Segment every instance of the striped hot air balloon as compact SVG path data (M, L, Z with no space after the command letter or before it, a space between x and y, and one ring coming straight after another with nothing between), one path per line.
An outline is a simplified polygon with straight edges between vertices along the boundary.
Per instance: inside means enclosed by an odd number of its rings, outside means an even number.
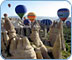
M63 9L59 9L57 13L58 16L63 22L68 18L69 14L69 9L65 8L61 8Z
M43 19L41 22L41 24L46 26L49 27L52 23L53 22L49 19Z
M32 12L28 13L28 16L27 16L30 21L33 22L35 21L36 16L34 12Z

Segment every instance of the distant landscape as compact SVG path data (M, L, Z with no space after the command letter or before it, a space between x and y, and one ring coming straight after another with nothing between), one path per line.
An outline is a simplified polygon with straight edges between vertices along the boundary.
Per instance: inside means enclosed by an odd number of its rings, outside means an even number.
M48 19L49 19L53 21L54 20L58 21L61 20L57 17L53 17L41 16L37 16L36 20ZM18 16L8 16L11 18L19 18L20 19ZM66 22L67 21L71 21L71 17L67 18ZM22 19L24 19L23 17ZM26 16L25 15L25 17L26 17ZM3 17L2 16L2 18L3 18Z

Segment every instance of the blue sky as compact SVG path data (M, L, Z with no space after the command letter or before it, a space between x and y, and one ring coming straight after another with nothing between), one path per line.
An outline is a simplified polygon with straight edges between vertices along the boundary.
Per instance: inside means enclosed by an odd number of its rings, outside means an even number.
M51 1L7 1L3 3L2 2L1 9L1 17L3 17L3 14L6 13L9 15L7 16L17 16L17 14L15 12L15 7L18 5L25 5L27 9L27 13L24 15L26 15L30 12L36 12L34 13L38 16L45 16L54 17L58 17L57 14L57 10L61 8L68 8L70 11L71 13L71 5L65 1L56 1L58 2L54 1L55 2ZM11 4L11 7L9 9L8 4ZM70 12L70 16L71 18L71 14Z

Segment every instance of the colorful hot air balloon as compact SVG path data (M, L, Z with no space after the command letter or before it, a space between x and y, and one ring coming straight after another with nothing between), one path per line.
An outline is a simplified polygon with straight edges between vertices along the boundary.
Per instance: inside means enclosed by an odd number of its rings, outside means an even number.
M67 27L71 27L71 22L70 21L66 21L66 25Z
M57 13L59 18L64 22L68 17L69 15L69 9L65 8L61 8L63 9L59 9Z
M24 22L25 25L29 25L30 23L29 19L25 19Z
M36 16L34 12L32 12L28 13L28 16L27 16L30 21L33 22L35 21Z
M22 18L25 14L27 11L26 7L23 5L20 5L16 6L15 10L18 16L22 19Z
M46 26L49 27L52 23L53 22L49 19L43 19L41 22L41 24Z
M8 4L9 9L11 6L11 4Z

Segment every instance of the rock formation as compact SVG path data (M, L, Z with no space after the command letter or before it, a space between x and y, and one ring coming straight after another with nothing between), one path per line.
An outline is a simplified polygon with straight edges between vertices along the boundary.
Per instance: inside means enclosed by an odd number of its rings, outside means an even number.
M50 58L48 54L47 53L48 51L44 44L42 42L39 36L39 32L40 28L39 24L36 22L32 27L32 35L31 33L30 37L34 44L38 47L40 47L40 48L43 58L48 59Z
M53 45L54 47L54 44L57 38L56 38L58 34L60 34L61 42L62 50L66 51L65 44L65 42L63 32L63 25L61 20L59 23L54 21L53 24L50 29L49 33L50 35L49 34L49 39L52 47Z
M63 24L61 20L59 23L60 24L58 24L61 37L61 40L62 50L66 51L65 41L63 31Z
M31 35L29 32L30 35L29 36L25 36L17 34L16 33L15 27L11 22L7 15L5 13L4 18L5 16L5 21L2 27L3 27L4 31L1 32L1 36L2 34L1 39L1 46L2 50L1 48L2 52L1 50L3 57L4 57L8 59L61 59L62 58L62 54L61 51L64 50L65 51L66 50L65 46L65 42L63 34L63 26L61 21L59 22L55 22L55 20L50 28L49 34L49 38L48 43L51 45L47 46L49 45L45 46L45 45L42 41L39 34L40 33L40 29L42 33L44 31L42 30L41 29L41 28L38 22L36 21L31 24L31 30L30 28L31 32ZM27 32L28 34L28 31Z
M61 51L62 51L61 47L62 49L61 45L61 41L60 34L58 34L56 38L56 40L54 44L52 52L55 59L61 59L62 58L62 54Z
M9 39L9 43L7 47L6 46L6 51L9 51L6 53L10 54L10 57L6 57L6 58L19 59L36 59L36 54L33 47L31 46L29 41L27 37L23 37L17 36L16 32L13 25L10 21L7 16L5 16L5 20L4 27L8 32Z

